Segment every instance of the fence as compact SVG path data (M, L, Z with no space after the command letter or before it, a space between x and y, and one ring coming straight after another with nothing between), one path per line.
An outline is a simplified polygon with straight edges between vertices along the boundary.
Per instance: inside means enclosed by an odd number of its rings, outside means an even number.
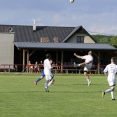
M19 64L1 64L0 67L0 72L9 73L19 72L19 73L23 72L22 73L26 72L27 73L41 73L43 69L43 63L42 65L38 65L38 66L36 69L33 63L31 66ZM67 73L65 74L71 73L75 73L82 74L83 72L83 67L77 67L71 64L72 65L52 65L53 67L53 72L57 74L58 73ZM105 65L99 65L101 66L95 65L93 65L91 70L88 72L91 74L100 74L100 73L102 74L105 67Z

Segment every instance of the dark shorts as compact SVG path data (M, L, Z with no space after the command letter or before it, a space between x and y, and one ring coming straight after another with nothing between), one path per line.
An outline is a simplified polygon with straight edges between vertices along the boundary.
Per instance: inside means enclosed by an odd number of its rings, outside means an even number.
M83 72L89 72L87 71L83 70L85 71Z

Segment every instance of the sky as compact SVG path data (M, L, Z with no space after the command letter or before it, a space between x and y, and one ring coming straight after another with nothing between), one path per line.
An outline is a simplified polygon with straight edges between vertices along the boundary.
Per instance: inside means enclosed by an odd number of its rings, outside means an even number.
M70 0L0 0L0 24L15 25L33 25L34 19L35 19L37 27L38 26L60 26L71 27L82 26L91 34L98 34L113 35L117 35L117 0L74 0L74 3L70 3Z

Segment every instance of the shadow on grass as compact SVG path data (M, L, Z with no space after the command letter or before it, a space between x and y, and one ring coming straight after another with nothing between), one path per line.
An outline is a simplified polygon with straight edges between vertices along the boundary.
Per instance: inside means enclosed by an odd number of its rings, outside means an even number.
M54 91L56 90L51 90L48 92L44 92L43 90L41 91L26 91L28 92L22 91L14 91L4 92L0 92L1 93L20 93L24 94L29 93L70 93L68 94L73 93L90 93L103 92L101 91L64 91L60 90ZM116 90L115 92L117 92Z
M89 85L87 84L71 84L74 85ZM93 85L101 85L99 84L90 84Z

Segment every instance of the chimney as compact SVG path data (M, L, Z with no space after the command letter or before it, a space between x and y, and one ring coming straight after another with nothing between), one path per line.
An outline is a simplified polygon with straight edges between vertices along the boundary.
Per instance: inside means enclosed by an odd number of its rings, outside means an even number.
M34 18L33 30L34 33L36 31L36 27L35 20Z

